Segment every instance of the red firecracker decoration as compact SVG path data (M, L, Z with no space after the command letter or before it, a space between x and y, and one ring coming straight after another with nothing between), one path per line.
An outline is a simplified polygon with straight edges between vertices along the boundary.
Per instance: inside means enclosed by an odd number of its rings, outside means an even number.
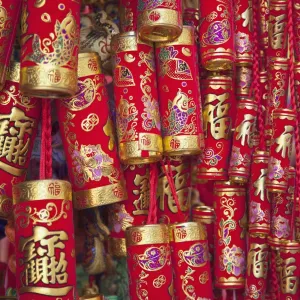
M124 177L125 177L128 196L127 200L120 203L116 203L108 207L108 214L110 231L109 244L109 253L116 257L126 256L126 251L125 232L128 227L132 226L145 225L147 220L149 207L150 195L150 169L149 165L134 165L132 166L127 166L124 172Z
M160 101L160 112L162 120L162 127L164 154L169 156L182 155L195 155L200 153L201 149L201 142L203 139L201 102L200 97L199 77L198 66L195 62L197 58L194 34L194 28L190 26L184 26L181 34L175 41L166 43L160 43L156 44L156 54L158 73L159 99Z
M145 296L149 299L173 299L173 280L172 275L171 252L169 241L168 226L163 224L158 225L149 225L133 227L129 227L126 232L127 258L127 262L129 278L129 291L131 300L138 300Z
M259 20L258 18L258 23L259 29L258 27L259 37L259 45L261 49L266 49L268 48L269 24L269 0L259 0L258 14Z
M252 83L253 75L252 67L242 66L237 66L236 69L236 84L235 93L238 98L244 97L248 97L250 95L250 91Z
M178 37L182 30L182 0L160 1L154 1L138 0L137 12L138 20L138 30L140 38L144 40L156 42L164 42L171 41Z
M25 0L23 3L21 19L21 68L20 89L24 94L43 98L60 98L73 96L77 90L77 66L79 46L80 14L80 1L65 0L57 1L31 1Z
M246 256L246 229L247 225L246 202L246 189L243 187L238 185L234 185L229 182L220 181L215 183L214 190L214 207L216 215L215 228L215 258L214 265L215 287L223 289L240 289L244 288L245 284Z
M30 181L18 184L13 187L13 197L15 206L14 212L16 235L16 259L17 265L16 274L18 299L23 300L31 300L37 298L40 300L49 300L55 297L64 300L75 299L76 273L75 247L74 236L72 202L72 192L70 183L58 180L38 180L36 181Z
M208 243L205 228L200 223L192 222L187 223L181 223L170 226L170 242L172 257L172 262L174 270L174 281L175 299L184 299L188 298L192 299L213 299L213 293L211 273L209 259Z
M120 30L123 34L123 32L136 31L137 29L137 8L138 0L121 0L119 4L120 14Z
M19 92L20 64L12 62L8 70L6 83L2 91L0 91L0 97L1 101L0 106L0 145L0 176L1 180L0 189L0 217L7 218L12 212L12 185L21 182L25 180L27 168L28 168L36 134L41 111L41 104L38 99L25 97Z
M56 100L58 119L63 126L60 127L69 171L70 179L73 188L75 205L76 209L82 209L114 203L127 199L123 176L120 166L117 151L117 147L114 140L114 134L113 123L109 115L108 97L105 87L105 77L101 72L99 56L95 53L83 53L79 55L79 78L78 85L79 91L74 97L65 99Z
M203 67L211 71L225 70L232 69L235 58L234 38L233 19L234 15L232 1L226 0L221 3L216 0L212 0L200 6L200 13L202 21L200 25L199 35L200 39L200 55Z
M139 40L134 32L130 32L117 35L112 43L115 54L114 58L115 62L114 73L114 88L116 107L116 117L120 159L125 164L131 165L155 162L161 160L163 148L162 144L160 119L156 81L156 75L154 59L153 45L144 43Z

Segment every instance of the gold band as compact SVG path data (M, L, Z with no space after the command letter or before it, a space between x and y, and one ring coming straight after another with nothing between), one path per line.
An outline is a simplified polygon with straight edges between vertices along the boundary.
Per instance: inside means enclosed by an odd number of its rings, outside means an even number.
M179 11L163 8L158 8L151 10L146 10L138 16L138 30L140 38L144 40L156 42L165 42L172 41L180 35L182 31L182 19L179 15ZM160 18L156 21L151 20L151 16L156 14L160 14Z
M164 224L156 224L154 225L150 225L138 226L130 227L126 229L126 242L127 248L131 246L145 245L154 244L160 244L169 243L169 241L168 226Z
M207 238L206 228L200 223L196 222L186 222L188 223L184 223L174 224L169 226L170 237L170 241L177 243L181 242L200 241L206 240Z
M115 257L125 257L127 256L126 239L124 238L115 238L109 237L108 242L108 253Z
M77 69L70 69L48 65L38 65L40 66L29 67L25 67L21 68L20 89L26 96L30 96L44 98L58 98L71 97L76 93L77 89Z
M163 142L164 154L167 155L171 156L192 155L197 155L201 153L201 136L199 135L180 135L176 136L168 136L163 138Z
M121 182L87 190L83 190L79 191L73 193L74 199L74 204L75 208L79 210L106 205L122 201L127 199L127 194L124 181L119 181Z
M181 33L180 36L173 41L167 42L157 43L155 44L156 48L158 48L176 45L194 45L195 41L194 36L194 28L191 26L184 25Z
M20 63L18 62L11 62L8 68L6 79L13 82L18 83L20 82Z
M273 112L273 119L278 119L276 118L283 119L294 120L296 119L296 115L294 111L291 109L275 109Z
M0 195L0 219L2 218L6 219L12 214L13 210L13 202L11 198L10 198L6 195Z
M49 179L47 180L37 180L24 182L13 186L13 203L16 204L23 202L29 201L48 200L63 200L72 201L72 192L71 185L68 181Z
M203 168L196 168L196 170L192 178L193 182L195 183L200 182L204 179L207 179L203 177L208 177L208 180L221 180L219 179L221 176L221 179L228 176L227 172L226 170L222 168L218 169L213 167L214 168L207 168L209 169ZM198 179L199 176L202 179ZM211 178L214 177L214 179Z
M223 189L225 188L219 189L220 188L215 188L213 194L217 196L245 196L246 194L246 189L244 188L229 188Z
M92 52L88 53L80 53L78 57L78 78L89 76L102 74L101 70L100 59L99 54L95 52Z
M212 71L231 70L233 67L233 63L235 60L235 53L230 49L219 48L215 49L212 48L202 54L201 59L205 68L210 71Z
M287 182L283 181L285 182L280 183L280 182L276 180L273 180L270 182L267 181L265 184L266 189L270 192L275 193L285 193L286 190L288 186Z
M238 285L240 285L244 287L245 283L245 278L243 277L238 278L233 276L228 278L223 277L219 278L216 278L216 286L218 287L222 286L226 287L230 287Z

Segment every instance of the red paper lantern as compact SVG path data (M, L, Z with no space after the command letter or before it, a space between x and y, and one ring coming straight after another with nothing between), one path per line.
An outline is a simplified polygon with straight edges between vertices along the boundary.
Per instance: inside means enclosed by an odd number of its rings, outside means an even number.
M241 99L238 104L237 114L235 126L235 130L233 138L232 149L228 173L230 180L239 183L247 183L250 175L250 171L253 148L252 137L256 131L257 114L258 106L252 99Z
M70 179L73 188L75 205L76 209L84 209L113 203L121 201L127 198L122 171L121 170L114 138L113 124L109 114L108 97L105 88L105 77L101 72L99 56L95 53L83 53L79 55L79 91L73 98L56 100L58 119L63 126L60 127L69 171Z
M235 93L238 98L243 97L249 97L250 95L250 91L252 83L253 77L252 67L242 66L237 66L236 69L236 86Z
M53 299L53 297L59 298L63 300L71 299L75 299L76 273L75 247L74 236L72 202L72 192L70 183L58 180L38 180L36 181L30 181L18 184L13 187L13 196L15 207L14 211L16 235L16 259L17 265L16 274L18 299L23 300L31 300L37 298L41 300Z
M5 84L6 79L7 71L9 67L10 61L18 25L18 21L20 17L22 1L18 0L13 0L9 1L1 1L0 4L0 45L1 49L0 54L0 90L2 90Z
M182 299L191 298L196 299L200 298L209 299L213 299L213 291L212 282L209 259L208 244L205 229L200 223L192 222L187 223L181 223L170 226L170 242L172 257L172 262L174 270L174 287L177 300L178 299Z
M123 32L136 31L137 29L137 7L138 1L136 0L121 0L119 4L120 14L120 31Z
M129 276L129 291L131 300L138 300L142 298L148 297L148 299L173 299L173 284L171 260L171 251L169 241L168 226L163 224L157 225L149 225L133 227L129 227L126 231L127 259L128 272Z
M200 6L200 13L202 21L200 27L199 33L200 39L200 55L203 67L210 71L227 70L232 69L235 58L233 19L233 9L232 2L228 0L224 1L221 3L216 0L213 0Z
M220 181L215 183L214 190L214 207L216 215L215 228L215 258L214 265L215 287L223 289L240 289L244 288L245 284L246 256L246 228L247 224L246 203L246 189L243 187L238 185L234 185L229 182Z
M12 62L8 70L6 83L0 94L0 109L1 113L0 130L0 176L1 180L0 191L0 217L8 218L12 211L12 185L24 181L26 176L26 172L29 165L32 150L37 132L38 123L40 118L41 104L36 98L29 98L22 95L19 90L20 64Z
M124 172L126 183L128 198L127 200L120 203L116 203L108 207L108 214L110 231L109 244L109 253L116 257L126 256L126 251L125 232L128 227L132 226L145 225L147 221L150 198L150 169L149 165L134 165L132 166L127 166Z
M161 127L159 109L157 98L156 73L155 69L153 48L152 44L141 43L134 32L130 32L117 35L112 43L115 54L114 83L114 88L116 107L117 128L119 147L119 154L122 162L129 165L155 162L161 159L163 149L161 135Z
M292 142L294 132L295 124L295 120L296 116L293 110L289 109L277 109L273 111L273 136L272 143L270 149L270 157L268 167L268 175L266 181L266 187L269 192L278 193L282 193L286 192L288 185L288 170L290 165L290 161L289 157L291 152Z
M58 1L29 1L23 1L21 20L21 70L20 89L24 94L43 98L60 98L73 96L77 90L77 66L79 46L80 14L80 1L64 0Z
M160 105L160 110L162 121L162 127L164 154L169 156L182 155L195 155L200 153L203 136L202 124L198 66L195 62L197 58L194 34L194 28L190 26L184 26L181 34L174 42L160 43L156 44L156 55L158 71L158 81Z
M182 29L182 1L180 0L149 2L145 0L138 0L138 4L137 8L138 12L138 27L139 37L144 40L156 42L164 42L171 41L178 37L181 33Z

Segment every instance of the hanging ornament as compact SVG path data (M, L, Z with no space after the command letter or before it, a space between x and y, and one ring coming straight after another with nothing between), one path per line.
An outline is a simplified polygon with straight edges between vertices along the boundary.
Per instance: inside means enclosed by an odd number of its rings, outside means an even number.
M181 34L182 28L182 0L160 1L154 1L138 0L138 4L137 8L138 12L138 27L139 37L144 40L148 41L157 42L166 42L171 41L175 39Z
M121 0L119 4L120 14L120 29L121 33L125 32L136 31L137 29L137 8L138 0Z
M181 34L175 41L166 43L156 43L156 55L158 71L158 82L159 92L160 110L162 121L162 127L164 154L169 156L186 155L195 155L200 153L203 140L202 119L199 80L198 66L195 62L197 58L194 34L194 28L190 26L184 26Z
M268 173L266 181L266 187L269 192L276 193L282 193L286 192L288 185L288 172L290 164L290 158L293 137L295 125L295 120L296 116L293 110L289 109L277 109L273 111L273 134L272 143L270 149L270 157L268 167Z
M161 159L163 149L161 135L161 127L159 109L157 98L156 73L154 60L153 45L144 43L139 40L134 32L116 35L112 43L115 54L114 81L114 91L116 104L118 143L119 141L119 153L121 161L125 164L131 165L138 164L144 164L158 161Z
M56 101L57 112L59 121L63 126L60 127L70 178L74 193L75 208L79 209L89 208L114 203L127 199L123 176L117 154L117 148L115 144L113 124L109 114L108 98L105 86L105 78L101 71L99 57L96 53L81 53L79 56L79 80L78 84L79 88L78 92L74 97L65 99L60 99Z
M1 180L0 189L0 218L7 218L11 215L13 206L12 203L12 185L24 181L26 176L26 172L29 165L32 150L34 145L34 141L37 133L37 129L41 111L41 104L38 99L25 97L20 93L19 89L20 67L19 63L12 62L9 67L4 87L0 94L0 106L1 116L0 127L0 139L1 143L0 156L0 176Z
M257 114L258 106L253 99L244 99L239 100L237 114L233 139L230 162L229 167L228 174L231 181L238 183L247 183L250 175L250 171L253 149L252 136L256 133Z
M215 258L214 265L215 287L223 289L241 289L245 287L246 255L246 228L247 224L246 203L246 188L229 182L221 181L215 183L214 190L214 207L216 215L215 228Z
M253 74L252 67L242 66L237 66L236 69L236 85L235 94L237 98L245 97L249 97L252 83L253 78Z
M18 299L23 300L33 299L37 297L41 300L51 299L55 296L63 300L71 299L75 299L76 273L75 247L73 221L72 200L72 192L70 183L65 181L57 180L37 180L16 184L13 188L13 197L15 206L14 212L16 235L16 259L17 265L16 274Z
M60 98L73 96L77 90L77 64L79 47L80 13L80 2L68 0L54 1L33 1L25 0L23 2L21 20L21 68L20 89L26 95L44 98Z
M157 224L153 225L147 225L143 226L129 227L126 231L127 259L129 278L129 284L130 300L138 300L142 298L148 297L148 299L173 299L173 285L171 259L171 251L169 241L168 226L163 224Z
M233 112L235 104L235 100L233 92L233 87L232 78L227 76L214 75L208 77L202 81L201 89L203 105L203 124L205 143L205 148L196 167L194 169L196 181L207 180L228 180L228 175L229 159L231 151L232 121Z
M176 292L176 299L184 299L188 298L193 299L213 299L213 293L212 280L209 259L209 255L207 238L204 226L199 223L193 222L182 223L170 225L170 242L174 272L174 288Z
M116 203L108 207L108 222L110 230L110 235L108 243L109 245L109 253L114 256L118 257L122 257L126 256L126 251L125 232L128 227L133 226L145 225L147 221L150 201L150 169L149 165L135 165L131 166L127 166L124 172L126 183L128 198L127 200L120 203Z
M202 4L200 6L200 13L202 21L201 21L199 33L200 39L200 56L203 67L211 71L231 70L233 68L233 64L235 60L234 40L233 17L234 16L232 2L228 0L224 0L221 4L217 0L213 0L208 3Z

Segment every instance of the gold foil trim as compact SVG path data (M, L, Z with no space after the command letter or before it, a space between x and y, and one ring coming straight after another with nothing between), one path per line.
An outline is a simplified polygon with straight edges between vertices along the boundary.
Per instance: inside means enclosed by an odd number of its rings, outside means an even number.
M2 218L7 219L8 217L12 215L13 211L13 202L11 198L10 198L6 195L0 195L0 219Z
M24 182L13 186L12 190L13 192L13 203L16 204L27 201L50 200L63 200L72 201L72 193L71 184L67 181L51 179L45 180L37 180Z
M127 256L126 239L124 238L115 238L109 237L108 242L108 253L115 257L125 257Z
M233 67L233 62L235 59L235 52L234 52L230 49L219 48L215 49L212 48L202 54L201 58L203 62L204 67L208 70L210 71L214 71L231 70ZM224 56L221 59L220 56ZM211 59L207 59L210 58L211 56Z
M202 240L202 241L207 239L206 229L205 228L201 223L195 222L186 222L188 223L184 223L174 224L169 226L170 237L170 241L177 243L182 242L198 241Z
M288 70L289 64L289 60L286 58L280 58L276 57L272 59L271 60L270 65L270 69L277 70L284 70L284 71Z
M273 111L273 119L277 119L278 118L284 120L282 119L294 120L296 119L296 115L294 111L290 109L278 109L277 111L277 109Z
M232 276L228 278L223 277L217 278L216 279L216 283L218 287L221 286L228 287L232 286L241 285L243 288L245 283L245 278L243 277L238 278L233 276Z
M157 224L153 225L149 225L139 226L130 227L126 229L126 243L127 247L134 246L142 245L159 244L169 243L169 241L168 226L164 224Z
M80 53L78 59L78 78L94 75L98 75L102 73L101 70L100 59L99 55L95 52L91 52L89 53Z
M167 155L171 156L190 155L196 155L201 153L201 136L197 135L178 135L174 136L168 136L163 138L163 142L164 154Z
M155 44L156 48L158 48L176 45L194 45L195 41L194 36L194 29L192 26L188 26L184 25L181 33L179 37L178 37L173 41L165 42L161 43L157 43Z
M101 206L110 204L122 201L127 199L127 193L125 187L125 183L121 181L120 182L100 187L87 190L83 190L79 191L73 193L74 199L74 204L75 208L79 210L89 208Z
M18 83L20 82L20 63L18 62L11 62L8 68L6 79L13 82Z

